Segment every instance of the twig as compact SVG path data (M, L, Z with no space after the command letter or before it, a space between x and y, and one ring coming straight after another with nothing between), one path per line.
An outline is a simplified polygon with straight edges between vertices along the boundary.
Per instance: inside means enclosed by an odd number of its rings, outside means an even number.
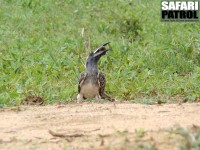
M73 134L69 134L57 133L50 130L49 131L49 132L52 136L64 138L71 137L81 137L85 135L83 134L77 134L79 133Z
M99 134L100 139L101 138L110 137L112 135L110 134L103 134L105 135Z
M95 128L97 129L87 130L89 131L85 131L83 132L88 133L100 130L102 128Z

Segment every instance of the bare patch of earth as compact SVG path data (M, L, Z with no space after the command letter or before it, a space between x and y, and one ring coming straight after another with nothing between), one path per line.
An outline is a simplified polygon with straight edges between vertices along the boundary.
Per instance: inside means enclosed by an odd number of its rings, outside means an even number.
M74 149L118 149L122 150L129 149L146 149L175 150L182 147L195 148L195 143L200 143L199 137L194 139L196 134L199 130L200 122L200 103L169 104L157 105L148 105L124 103L83 103L81 104L53 105L54 106L21 106L18 108L8 108L0 109L0 149L8 150L33 149L43 150Z

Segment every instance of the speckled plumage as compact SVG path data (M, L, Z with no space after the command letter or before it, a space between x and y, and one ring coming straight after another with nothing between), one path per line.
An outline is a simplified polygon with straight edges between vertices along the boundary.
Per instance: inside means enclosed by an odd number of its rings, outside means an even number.
M113 99L105 93L106 78L102 72L98 72L98 70L97 63L101 56L105 55L108 50L104 47L110 42L104 44L99 47L87 57L85 66L86 68L86 72L81 73L81 74L78 81L78 91L77 102L79 102L83 99L90 98L99 98L111 100L113 101Z

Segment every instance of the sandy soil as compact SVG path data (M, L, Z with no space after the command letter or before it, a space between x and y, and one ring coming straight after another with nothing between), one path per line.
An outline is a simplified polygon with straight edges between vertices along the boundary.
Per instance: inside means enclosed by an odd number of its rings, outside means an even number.
M0 149L9 149L14 150L19 149L37 149L44 150L56 149L54 150L63 149L133 149L160 149L165 150L169 149L173 150L178 149L182 146L184 146L184 137L179 134L177 134L176 129L179 125L188 131L192 128L200 126L200 103L171 104L157 105L143 105L139 104L117 103L85 103L81 104L74 104L45 106L20 106L20 108L14 108L0 109Z

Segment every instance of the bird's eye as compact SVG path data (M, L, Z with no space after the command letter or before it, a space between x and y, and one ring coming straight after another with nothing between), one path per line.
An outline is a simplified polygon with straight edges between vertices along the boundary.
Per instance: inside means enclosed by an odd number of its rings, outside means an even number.
M91 52L90 55L91 57L93 54L93 52Z

